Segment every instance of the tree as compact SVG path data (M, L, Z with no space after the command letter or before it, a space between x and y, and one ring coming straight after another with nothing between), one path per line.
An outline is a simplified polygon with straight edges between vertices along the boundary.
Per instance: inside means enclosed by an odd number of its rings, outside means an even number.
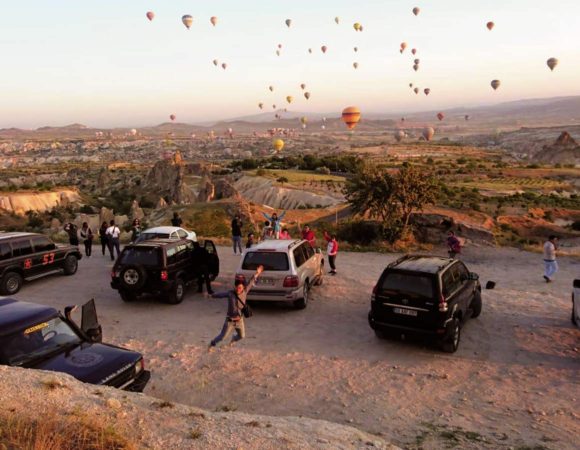
M394 181L395 187L395 198L398 203L400 208L404 231L407 229L410 217L413 212L422 210L425 205L434 203L437 197L439 186L435 177L429 173L423 171L412 166L402 167L396 176Z
M276 180L276 181L281 184L283 185L289 181L288 178L287 178L283 176L280 177Z
M395 192L394 179L388 172L379 170L374 167L369 166L363 167L356 171L353 177L347 180L344 191L346 198L355 213L381 219L383 222L387 222L397 215L397 207L394 196Z

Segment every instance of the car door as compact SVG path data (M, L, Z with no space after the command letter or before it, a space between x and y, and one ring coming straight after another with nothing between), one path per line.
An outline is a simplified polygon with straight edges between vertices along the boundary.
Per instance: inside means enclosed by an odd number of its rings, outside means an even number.
M58 267L62 267L64 256L64 252L57 252L56 245L45 236L34 236L32 239L33 250L32 263L32 271L33 275L39 274L51 271Z
M102 329L99 323L96 311L96 307L94 299L92 299L86 303L82 307L81 326L81 330L89 337L92 342L102 342Z
M209 271L211 280L215 280L218 277L220 269L220 263L219 258L215 244L210 240L205 240L204 245L205 250L209 253Z
M17 265L22 268L24 279L35 275L39 271L38 266L34 269L33 254L33 249L30 238L18 238L11 242L13 258Z
M457 279L457 282L459 286L459 291L461 306L464 312L468 309L470 305L473 298L474 286L475 281L469 279L469 271L463 263L459 261L452 267L454 271L454 275Z
M306 279L308 275L308 271L307 258L303 245L300 245L292 250L293 257L296 269L297 275L300 279L300 286L302 286Z

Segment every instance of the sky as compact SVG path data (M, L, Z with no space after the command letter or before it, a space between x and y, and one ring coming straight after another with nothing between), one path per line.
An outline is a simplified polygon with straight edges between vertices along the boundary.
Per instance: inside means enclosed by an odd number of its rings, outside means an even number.
M31 128L79 123L96 127L137 127L167 122L171 113L177 115L177 122L198 123L261 113L257 103L264 102L264 111L273 111L272 104L283 109L288 95L295 97L289 110L339 115L344 106L355 105L364 113L411 112L498 103L520 99L580 94L580 25L580 3L576 0L358 0L302 0L284 1L262 0L214 0L205 2L189 0L76 0L27 0L5 4L0 17L0 128L14 127ZM413 94L408 84L431 89L430 96ZM553 73L546 67L546 60L554 56L561 62ZM180 21L185 13L195 17L190 31ZM502 86L496 92L489 86L492 79L501 79ZM305 83L312 98L305 100L299 84ZM227 71L213 65L214 59L227 63ZM420 58L420 69L416 73L412 68L414 58ZM362 23L364 30L358 34L353 28L354 22ZM402 56L398 48L404 40L409 46ZM144 14L151 10L157 15L151 23ZM491 20L497 24L491 33L484 25ZM217 27L210 25L210 16L218 16ZM411 14L414 6L422 8L418 17ZM281 56L276 56L277 44L282 44ZM326 54L321 53L321 45L329 47ZM283 22L292 18L291 29Z

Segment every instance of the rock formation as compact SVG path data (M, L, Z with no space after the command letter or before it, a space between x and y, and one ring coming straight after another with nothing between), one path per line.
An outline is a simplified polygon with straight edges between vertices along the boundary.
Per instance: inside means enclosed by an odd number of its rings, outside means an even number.
M540 152L536 155L536 159L543 162L566 164L580 164L580 147L568 132L563 131L553 144L544 146Z
M149 189L153 189L168 199L170 203L181 204L189 204L195 202L196 196L194 192L186 186L184 181L185 173L185 167L179 150L172 159L158 161L148 174L146 183Z
M137 219L142 220L145 216L143 209L139 206L139 204L137 200L133 200L131 207L130 214L130 218L134 220L135 219Z

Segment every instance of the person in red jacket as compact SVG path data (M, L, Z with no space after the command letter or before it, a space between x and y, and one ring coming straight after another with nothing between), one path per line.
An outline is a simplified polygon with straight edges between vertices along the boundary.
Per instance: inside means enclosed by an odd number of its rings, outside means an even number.
M303 226L302 235L302 239L308 241L308 242L312 248L314 248L316 244L316 238L314 233L310 228L308 224L307 224Z
M331 269L329 272L332 276L337 274L335 262L338 251L338 243L336 239L336 235L330 235L324 230L324 237L327 242L327 252L329 264Z

